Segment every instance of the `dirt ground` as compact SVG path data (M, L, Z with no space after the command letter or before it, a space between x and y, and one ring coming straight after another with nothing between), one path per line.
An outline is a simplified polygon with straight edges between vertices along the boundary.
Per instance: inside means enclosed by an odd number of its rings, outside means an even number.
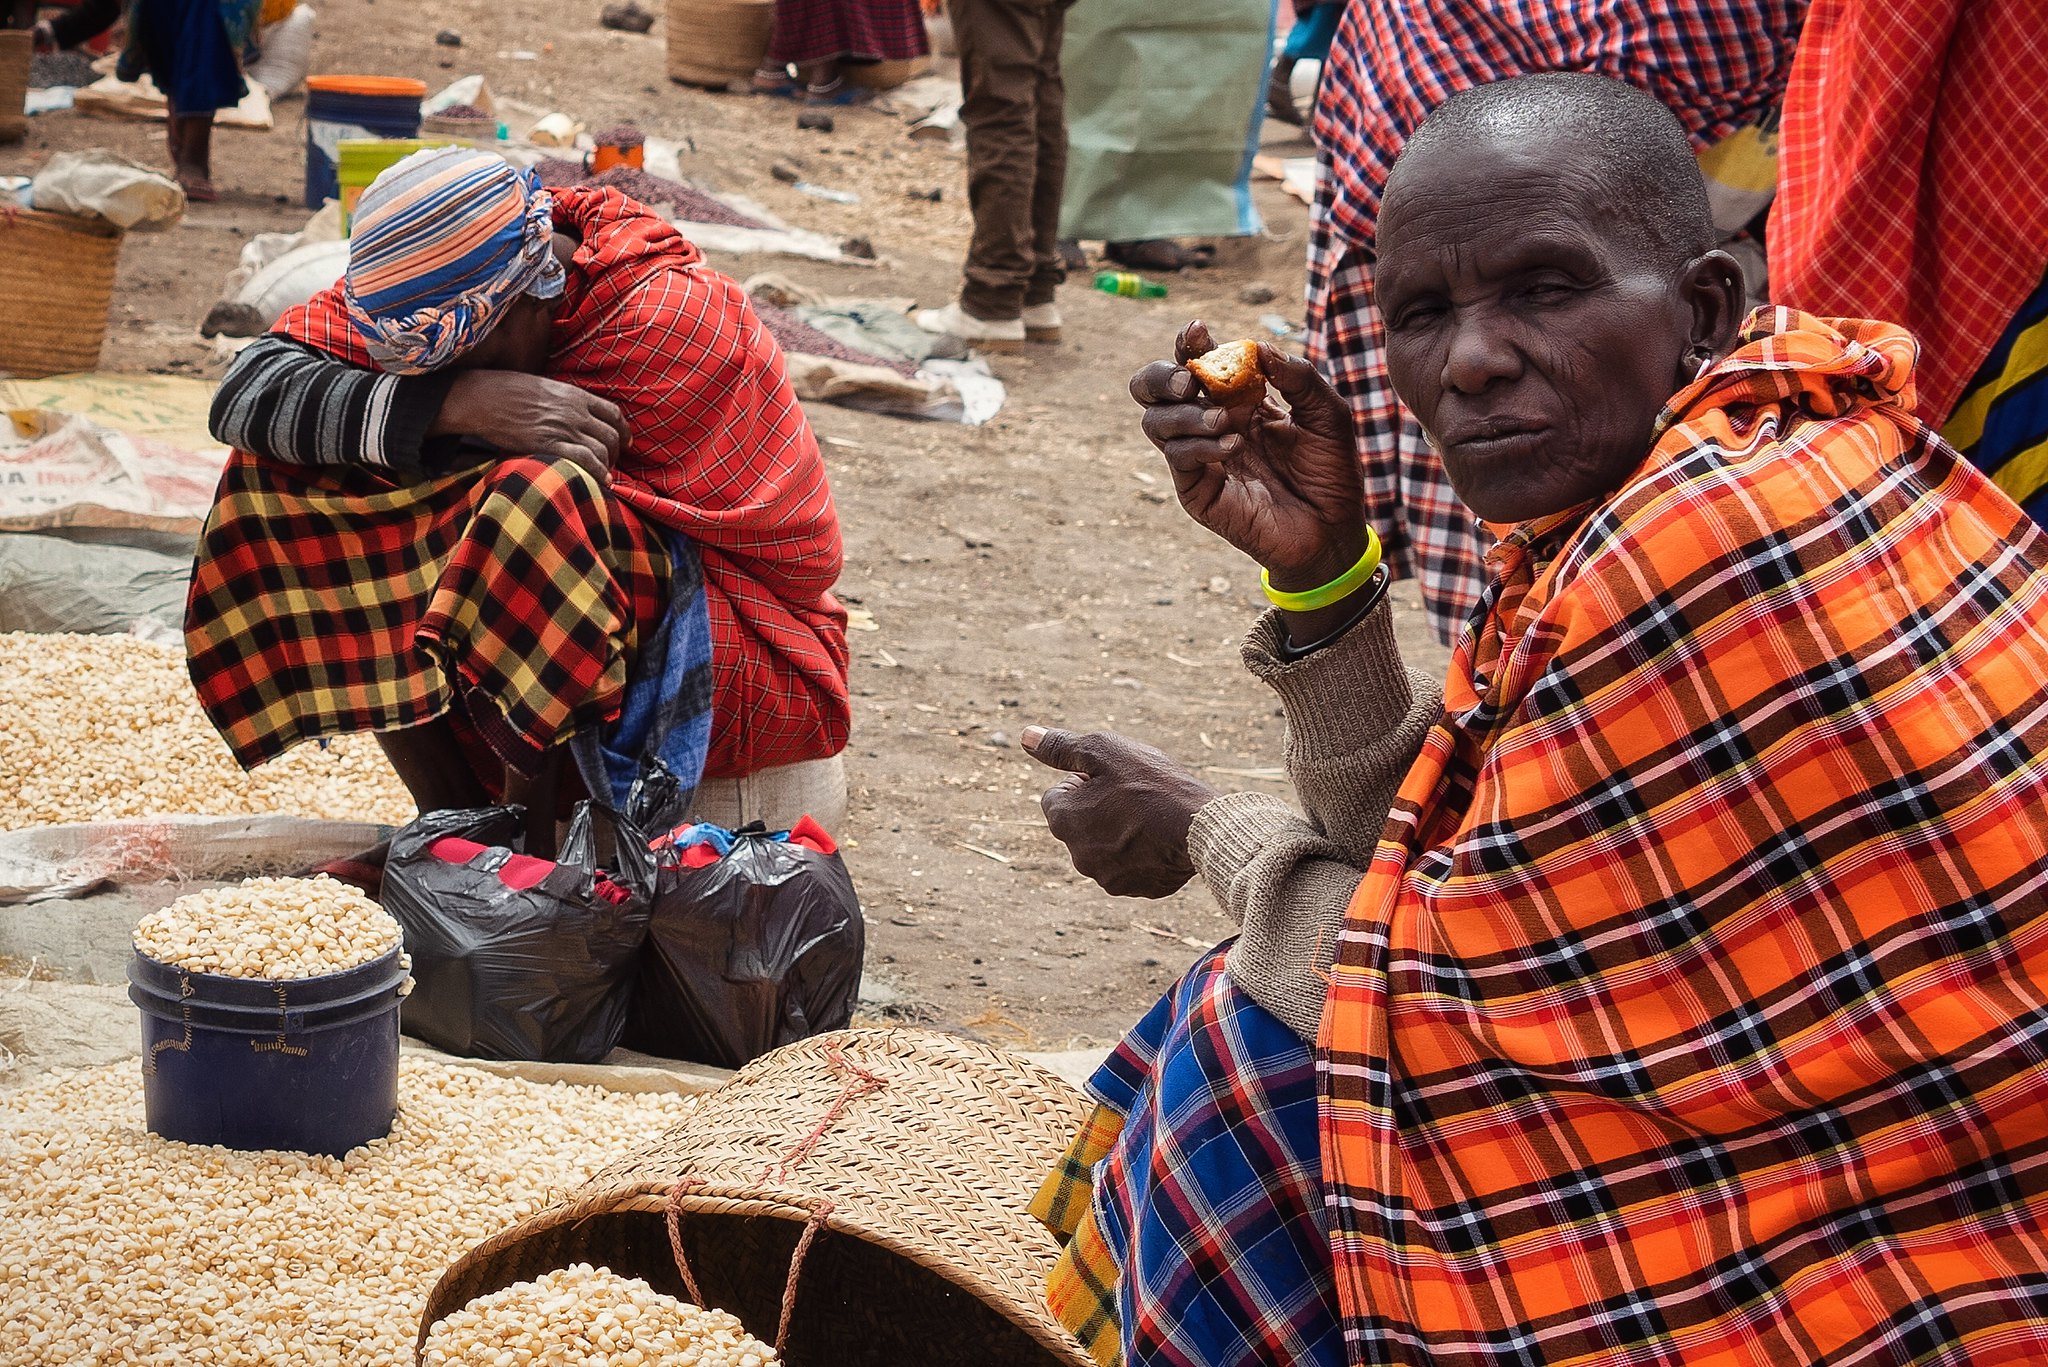
M869 967L926 1019L1017 1046L1057 1049L1113 1041L1228 922L1198 888L1157 904L1113 899L1076 874L1039 819L1037 797L1052 776L1015 746L1025 724L1117 729L1157 742L1218 786L1281 789L1278 706L1237 664L1236 645L1259 607L1256 567L1193 525L1172 500L1162 464L1141 437L1125 386L1132 371L1167 351L1179 324L1200 315L1222 335L1251 335L1266 311L1299 321L1306 208L1260 182L1267 236L1221 243L1218 269L1169 277L1170 298L1149 302L1104 296L1077 281L1063 293L1067 341L992 362L1011 390L1004 413L983 428L909 422L814 405L846 534L842 597L872 614L877 629L855 633L848 857L870 918ZM950 298L969 229L961 152L908 138L904 121L870 109L838 111L834 133L799 132L791 103L682 88L664 78L664 23L642 38L602 30L599 0L319 1L318 70L419 76L433 87L480 70L496 96L532 112L561 108L595 129L626 120L685 145L684 172L714 189L746 193L794 223L836 236L868 236L883 259L873 268L712 254L715 264L740 278L768 269L834 293ZM127 239L103 369L214 376L220 367L195 331L248 235L302 226L302 104L281 103L272 132L218 131L213 148L221 203L195 207L177 229ZM160 130L64 113L36 118L25 146L0 150L0 174L27 174L50 152L102 145L151 162L162 159ZM1445 657L1424 632L1413 587L1394 591L1404 643L1417 666L1440 671ZM793 162L811 182L859 191L859 205L824 203L772 178L774 162ZM1307 144L1269 128L1270 151L1304 156ZM1273 289L1275 303L1248 306L1238 294L1253 283ZM459 50L434 44L443 28L462 35Z

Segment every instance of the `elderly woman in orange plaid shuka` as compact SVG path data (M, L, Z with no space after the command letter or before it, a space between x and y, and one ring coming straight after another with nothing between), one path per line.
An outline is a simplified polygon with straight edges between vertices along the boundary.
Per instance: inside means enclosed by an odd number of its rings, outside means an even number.
M1051 829L1110 892L1162 896L1199 874L1245 929L1199 962L1097 1075L1098 1112L1040 1195L1040 1215L1069 1241L1048 1300L1100 1362L1743 1367L2048 1360L2048 539L1915 415L1913 340L1893 325L1742 309L1741 269L1714 246L1701 178L1677 121L1645 95L1598 77L1564 73L1488 85L1449 100L1418 130L1386 187L1378 278L1394 383L1433 440L1461 497L1498 532L1488 593L1459 640L1441 696L1400 669L1341 401L1305 363L1263 350L1279 400L1228 409L1208 401L1184 365L1157 362L1132 383L1190 515L1263 564L1274 603L1244 652L1288 707L1288 764L1309 819L1265 794L1216 795L1157 751L1117 736L1030 732L1026 745L1069 775L1045 797ZM1183 362L1211 343L1198 324L1181 337Z

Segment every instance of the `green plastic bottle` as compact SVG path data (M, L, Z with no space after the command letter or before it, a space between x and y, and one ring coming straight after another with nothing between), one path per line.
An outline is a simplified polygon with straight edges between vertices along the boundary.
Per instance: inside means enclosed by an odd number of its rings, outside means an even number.
M1135 273L1124 271L1102 271L1095 276L1093 288L1106 293L1123 297L1150 298L1164 298L1169 293L1166 285L1147 280Z

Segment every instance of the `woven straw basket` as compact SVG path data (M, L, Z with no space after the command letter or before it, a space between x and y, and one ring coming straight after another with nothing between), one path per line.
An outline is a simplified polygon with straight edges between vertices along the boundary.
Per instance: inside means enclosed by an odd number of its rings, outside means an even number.
M106 330L121 240L120 230L99 220L37 211L0 211L0 373L29 378L96 369Z
M1086 1100L1069 1083L1023 1059L958 1037L911 1029L861 1029L818 1036L760 1057L700 1101L691 1116L639 1156L606 1169L562 1203L491 1238L451 1267L430 1294L420 1333L478 1296L575 1261L646 1279L664 1292L735 1313L754 1336L777 1341L791 1367L947 1367L1089 1367L1090 1358L1044 1308L1045 1282L1060 1249L1028 1212L1029 1200L1089 1112Z
M668 0L666 30L667 74L671 80L716 90L749 82L766 54L774 19L774 0Z
M27 136L28 122L24 112L31 73L33 38L28 30L0 29L0 144L20 142Z
M928 73L931 68L931 57L924 56L910 59L891 59L868 63L848 63L843 68L846 79L852 84L880 91L893 89Z

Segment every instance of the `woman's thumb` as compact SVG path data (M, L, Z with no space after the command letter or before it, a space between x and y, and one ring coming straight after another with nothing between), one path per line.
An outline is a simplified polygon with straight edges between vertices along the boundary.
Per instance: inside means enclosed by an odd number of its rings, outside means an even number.
M1019 737L1022 748L1036 759L1052 768L1070 772L1089 773L1092 767L1086 755L1080 737L1071 732L1033 725L1025 728Z

